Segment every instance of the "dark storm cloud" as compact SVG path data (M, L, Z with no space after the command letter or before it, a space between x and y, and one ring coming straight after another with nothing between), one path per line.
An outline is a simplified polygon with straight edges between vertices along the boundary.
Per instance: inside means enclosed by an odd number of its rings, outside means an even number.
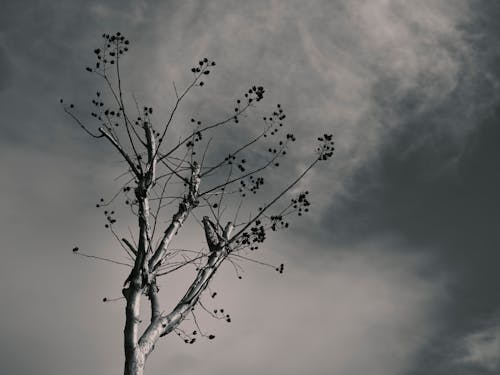
M12 78L13 68L12 63L9 58L3 46L0 46L0 91L3 91L9 88L12 82Z
M498 269L500 242L495 234L500 220L500 200L498 194L500 187L500 174L497 166L500 155L498 146L500 114L498 96L499 69L496 65L499 56L498 41L500 30L495 20L500 14L500 6L477 2L476 7L489 11L478 16L480 21L469 30L478 47L473 81L463 79L445 101L432 110L417 113L387 142L379 158L361 168L348 188L352 193L352 197L332 206L331 213L325 220L331 227L332 238L341 243L358 242L360 232L367 240L382 235L399 237L413 251L417 249L432 256L434 264L428 271L447 274L451 277L447 300L441 307L442 328L439 337L431 341L421 354L420 363L411 373L455 373L459 374L494 373L499 369L497 316L500 312L500 300L491 293L500 280ZM474 129L463 143L459 142L448 132L443 132L443 127L450 123L458 127L465 122ZM396 110L408 114L417 98L402 97Z
M69 253L75 242L100 255L113 255L117 245L101 232L102 225L92 206L101 193L113 191L119 164L104 143L91 143L62 113L57 104L61 96L83 108L97 84L83 69L92 62L92 51L103 32L123 31L133 42L127 62L127 90L165 115L173 99L172 80L181 85L189 79L189 67L203 56L218 60L213 78L188 101L178 117L180 126L187 116L196 115L210 121L224 114L234 98L254 83L267 87L271 105L282 102L294 131L303 141L287 174L302 168L299 162L309 156L313 146L306 142L327 129L336 132L337 150L334 164L307 179L314 196L314 215L288 235L271 241L261 260L286 261L289 272L283 278L250 267L242 282L235 281L230 266L214 281L234 319L232 328L207 320L203 326L217 333L215 342L187 348L174 337L160 344L147 369L153 374L168 371L183 374L203 373L330 374L355 375L363 373L386 375L454 372L495 371L499 363L494 353L498 329L493 317L500 309L490 290L497 283L495 225L499 222L497 193L500 181L497 170L498 113L494 110L498 88L498 6L491 2L456 0L407 2L396 0L306 1L6 1L0 14L0 110L2 117L0 164L7 178L2 180L2 236L4 247L1 266L2 327L0 373L77 374L120 372L122 304L98 304L101 297L118 295L125 271L76 260ZM164 290L181 294L184 279L166 282ZM227 133L220 145L228 145L238 137ZM258 128L250 122L244 132L253 133ZM19 363L15 353L30 359ZM447 339L435 339L442 332Z

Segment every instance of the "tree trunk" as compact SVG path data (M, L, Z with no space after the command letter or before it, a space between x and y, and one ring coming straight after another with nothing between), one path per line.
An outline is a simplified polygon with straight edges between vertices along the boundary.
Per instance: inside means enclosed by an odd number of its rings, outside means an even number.
M125 297L127 302L125 312L126 318L124 330L124 342L125 364L124 375L143 375L145 357L138 344L138 331L140 319L139 315L141 291L134 283L130 287L123 289L123 294Z
M125 364L124 375L143 375L144 373L145 358L143 354L138 349L134 349L129 351L125 353Z

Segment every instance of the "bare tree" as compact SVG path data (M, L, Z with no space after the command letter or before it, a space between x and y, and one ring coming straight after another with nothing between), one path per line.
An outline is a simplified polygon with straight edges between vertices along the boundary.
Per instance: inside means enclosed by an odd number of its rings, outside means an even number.
M129 42L122 34L118 33L112 35L104 34L102 47L95 49L96 61L95 66L85 68L100 79L105 88L92 99L92 120L97 126L89 126L73 104L66 104L61 100L65 112L91 137L106 140L119 155L125 165L118 192L109 200L101 199L97 206L105 211L106 226L119 243L128 260L123 262L115 259L82 253L76 246L73 250L75 254L128 266L130 270L122 288L123 298L126 302L124 335L125 375L143 375L145 363L159 338L174 331L188 343L194 343L197 337L215 338L199 330L188 333L179 326L191 314L196 325L196 308L206 311L214 317L230 321L230 316L221 311L211 311L204 306L201 297L223 262L232 262L237 273L241 262L256 262L283 272L283 264L277 267L253 259L251 255L266 238L266 232L288 228L288 218L293 214L300 216L309 210L308 191L290 194L302 178L319 163L330 158L333 152L332 135L326 134L318 138L318 145L309 163L297 177L277 189L264 188L264 175L268 169L277 169L296 137L292 134L283 132L285 116L283 108L278 104L269 116L263 118L262 129L242 141L236 136L233 144L224 146L224 135L247 120L248 113L263 99L265 91L262 86L253 86L238 99L225 117L208 125L191 117L182 137L174 139L173 131L181 102L196 87L202 87L207 76L216 64L205 57L191 69L193 78L182 91L178 91L174 83L175 103L165 121L157 122L150 106L128 105L122 87L121 59L128 50ZM162 277L188 266L193 266L195 277L172 311L166 312L160 307L158 280ZM199 250L172 248L173 239L186 227L191 238L195 229L187 224L188 220L199 224L208 246ZM122 198L128 210L137 220L136 236L131 229L128 238L122 238L116 224L115 212L109 208ZM141 296L146 296L149 301L150 319L145 329L140 332ZM268 196L256 204L256 193L261 190Z

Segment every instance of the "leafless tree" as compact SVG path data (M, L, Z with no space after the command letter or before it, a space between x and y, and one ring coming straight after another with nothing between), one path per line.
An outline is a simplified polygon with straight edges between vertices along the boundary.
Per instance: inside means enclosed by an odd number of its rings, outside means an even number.
M260 205L255 203L255 194L264 187L264 174L268 169L279 168L296 136L283 132L285 116L283 108L278 104L269 116L263 118L262 129L240 143L213 148L225 133L216 133L221 129L235 129L241 121L247 121L248 113L263 99L265 91L262 86L253 86L238 99L225 117L206 125L194 118L187 120L189 125L180 138L172 139L180 104L193 89L204 85L204 80L216 64L207 58L202 59L191 70L194 77L181 92L174 85L175 103L165 121L157 123L151 107L127 104L122 87L121 61L129 46L129 41L119 33L112 35L104 34L101 48L95 49L96 61L94 66L85 68L100 79L104 87L92 100L92 118L86 121L76 107L61 100L64 111L91 137L106 140L119 155L125 166L118 193L110 200L101 199L97 206L103 209L106 220L106 227L117 240L129 262L82 253L76 246L73 250L75 254L129 266L130 271L122 287L123 298L126 302L124 336L124 375L139 375L144 373L145 363L159 338L174 331L188 343L194 343L197 337L215 338L198 330L188 334L179 325L191 314L196 323L196 308L203 309L216 318L230 320L230 316L221 311L208 311L203 304L201 297L223 262L232 262L237 271L241 261L257 262L283 272L283 264L277 267L253 259L251 255L266 238L266 232L287 228L290 215L307 213L309 204L307 191L291 195L298 182L317 164L330 158L333 152L332 135L326 134L318 138L318 145L309 163L297 177L277 189L267 189ZM158 282L160 278L188 266L192 266L196 275L183 296L171 311L166 312L160 307ZM190 217L198 223L206 240L207 247L202 249L174 249L171 245L176 235L180 234ZM116 223L115 212L109 208L120 199L124 200L129 212L137 218L136 236L131 229L128 238L121 238ZM141 296L146 296L149 301L150 319L146 328L140 332ZM195 235L191 226L189 236ZM88 125L89 120L97 125Z

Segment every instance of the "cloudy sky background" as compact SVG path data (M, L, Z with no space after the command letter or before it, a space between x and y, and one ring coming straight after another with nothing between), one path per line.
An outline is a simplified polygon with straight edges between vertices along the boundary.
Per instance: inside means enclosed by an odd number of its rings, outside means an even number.
M0 106L2 135L0 139L2 261L0 265L1 329L0 374L109 374L122 372L123 303L101 303L102 296L117 297L127 270L74 257L70 250L75 244L95 255L119 252L94 206L97 198L115 191L113 179L120 172L119 160L107 144L89 139L64 114L58 103L61 96L83 108L99 85L83 68L93 62L92 50L99 45L102 32L122 31L133 43L124 68L127 72L126 89L154 108L159 117L168 113L174 98L171 81L180 86L189 81L191 65L206 55L218 62L204 89L194 91L179 118L196 115L209 120L232 109L232 101L252 84L263 84L268 95L260 110L267 112L280 102L300 143L285 174L299 170L314 148L310 140L326 131L335 133L336 151L333 162L311 174L305 181L312 193L313 212L289 231L269 239L259 259L286 264L285 275L247 264L243 280L236 280L229 266L213 282L219 294L214 304L230 311L233 320L230 326L201 317L204 327L218 337L189 347L173 335L160 342L148 363L147 374L330 374L352 375L493 374L500 372L500 300L495 288L500 281L498 225L500 221L499 120L500 3L483 0L449 0L215 1L6 1L0 14ZM173 303L190 277L182 274L179 279L162 281L165 303Z

